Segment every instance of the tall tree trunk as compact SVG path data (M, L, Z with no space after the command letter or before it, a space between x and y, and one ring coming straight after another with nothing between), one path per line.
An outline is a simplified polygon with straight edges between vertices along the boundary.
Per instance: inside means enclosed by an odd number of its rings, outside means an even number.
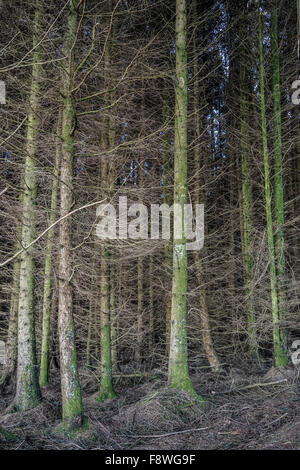
M42 341L41 358L39 382L41 387L46 386L48 383L49 349L50 327L51 299L51 279L53 255L52 253L53 249L55 229L53 229L48 232L45 258L44 275L43 305L42 324ZM55 221L57 216L58 184L59 180L58 180L60 164L61 150L61 142L60 138L61 132L61 112L59 116L57 128L56 147L56 154L55 163L52 186L51 203L50 209L49 226L51 226Z
M174 167L174 204L178 204L183 214L176 214L174 209L174 237L173 260L172 297L170 347L168 377L169 385L196 395L189 375L188 366L187 333L186 323L187 319L187 304L186 300L187 290L187 259L186 236L184 224L184 205L187 201L187 102L188 94L187 71L187 50L186 39L187 31L186 0L176 0L176 51L175 118Z
M115 301L111 295L110 276L112 273L110 266L111 248L109 242L105 241L102 247L100 282L101 289L100 316L101 332L100 330L101 348L101 376L100 389L98 397L98 401L102 402L108 399L112 399L116 397L113 387L112 380L112 358L111 335L111 323L110 312L111 302ZM109 198L112 197L112 189L114 186L114 180L110 170L114 174L114 169L112 165L108 163L106 154L101 164L101 187L105 187L105 196ZM115 138L115 129L114 120L112 120L110 115L104 114L104 123L102 135L102 147L104 152L113 147ZM108 88L110 81L111 53L111 44L107 43L105 53L105 81ZM107 107L113 106L113 96L110 92L107 96Z
M101 288L101 362L101 378L100 389L98 397L98 401L102 402L108 399L112 399L116 397L112 383L112 366L111 343L110 313L109 278L109 268L108 259L110 255L108 248L105 245L102 249L101 270L100 280Z
M269 254L269 262L270 282L272 309L273 337L273 346L275 366L285 366L287 361L285 353L281 343L279 324L279 313L277 289L277 281L275 253L273 229L272 210L270 173L268 147L267 142L267 129L266 112L264 88L264 69L263 46L262 20L260 10L258 14L259 38L259 67L260 85L261 107L262 145L263 143L264 168L265 190L265 205L267 226L267 230Z
M285 260L284 223L284 205L283 182L282 146L281 111L280 71L280 67L278 37L278 19L277 14L278 4L277 0L273 0L271 15L271 40L272 62L273 101L274 125L274 169L275 203L276 232L275 241L276 264L278 280L277 288L278 290L278 297L279 317L282 322L285 316L285 310L286 298L284 281L285 271ZM287 338L285 329L280 330L282 346L285 352L287 352Z
M254 312L253 297L253 275L252 216L253 199L252 194L251 171L251 165L249 151L249 127L248 123L249 115L249 110L247 94L247 89L248 82L247 78L246 55L245 45L243 45L247 31L245 22L240 26L240 33L242 43L240 57L240 125L241 147L242 200L242 214L243 220L242 231L243 241L242 245L243 249L244 267L244 282L246 298L249 342L249 351L252 356L259 358L256 329L256 321Z
M63 422L61 428L65 430L80 427L83 423L83 409L81 391L79 382L76 353L75 338L75 329L73 315L71 278L73 274L71 264L71 220L68 216L60 223L59 238L59 266L58 270L59 284L59 299L58 322L59 328L60 362ZM72 94L73 85L74 59L73 53L77 28L77 11L80 0L71 0L69 7L69 13L63 47L63 51L66 58L63 64L62 89L63 103L62 126L62 148L60 178L60 217L66 216L70 211L72 205L73 191L72 177L73 173L73 153L74 149L73 136L76 116Z
M163 154L162 158L163 170L163 186L164 204L168 204L169 208L172 204L172 181L171 172L172 168L171 137L168 127L169 127L170 113L170 99L168 91L168 87L164 83L163 110L163 122L166 127L163 138ZM169 356L170 340L171 312L171 295L172 277L173 249L171 240L167 240L165 246L164 252L165 270L165 281L166 285L165 294L165 320L166 324L165 333L166 355Z
M34 297L35 267L32 247L22 253L20 263L20 281L18 315L18 351L17 384L15 403L17 410L25 411L38 405L40 401L40 391L38 381L36 354L34 318L35 312L34 305L35 301ZM29 102L28 123L26 139L26 152L23 193L22 199L23 203L22 226L22 246L24 247L30 244L35 238L35 212L36 190L36 144L39 125L39 120L38 116L40 103L40 83L42 71L39 41L40 37L42 17L43 13L42 0L37 0L34 22L33 43L34 50L31 85Z
M116 397L113 387L112 380L112 361L111 338L110 307L110 303L112 299L110 296L110 265L109 267L110 250L109 243L104 241L104 245L102 247L100 281L101 292L100 313L100 329L101 351L101 376L100 389L98 397L98 401L102 402L107 399L111 399ZM106 161L102 161L101 184L105 186L105 182L109 180L108 169L108 165ZM105 147L106 135L103 139L103 147ZM109 194L108 190L105 194Z

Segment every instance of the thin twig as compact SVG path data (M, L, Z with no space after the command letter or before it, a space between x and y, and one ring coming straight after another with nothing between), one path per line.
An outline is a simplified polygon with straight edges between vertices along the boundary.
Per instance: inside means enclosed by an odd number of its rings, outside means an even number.
M167 436L181 434L189 432L195 432L209 429L209 427L204 427L202 428L198 428L185 430L181 431L166 433L167 434L151 435L122 435L119 437L123 437L142 438L156 438L165 437Z

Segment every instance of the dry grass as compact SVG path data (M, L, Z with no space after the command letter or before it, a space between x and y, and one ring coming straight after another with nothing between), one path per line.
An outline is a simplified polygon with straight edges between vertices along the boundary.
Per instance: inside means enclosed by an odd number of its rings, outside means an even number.
M298 384L298 371L293 369L283 370L275 369L265 370L247 377L242 369L233 369L217 376L208 372L192 375L195 388L207 401L209 406L205 412L189 395L167 388L164 380L157 379L150 382L145 379L131 379L131 387L128 378L123 378L129 388L125 389L121 378L117 385L118 399L99 404L96 399L98 384L93 374L85 370L81 374L83 384L85 413L89 420L89 433L83 433L72 439L54 434L53 430L58 423L61 415L61 408L58 382L54 382L43 390L43 401L38 407L25 413L6 413L5 410L12 399L11 393L2 394L0 401L0 448L5 449L158 449L184 450L203 449L300 449L300 394Z

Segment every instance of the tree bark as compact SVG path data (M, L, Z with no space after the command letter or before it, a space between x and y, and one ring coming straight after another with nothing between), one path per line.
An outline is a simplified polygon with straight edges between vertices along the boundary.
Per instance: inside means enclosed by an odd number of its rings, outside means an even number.
M34 317L35 313L34 285L35 281L35 267L33 255L33 247L22 252L20 263L20 281L18 315L18 351L17 384L15 403L16 408L21 411L25 411L38 405L40 401L40 391L38 381L36 354ZM39 41L43 11L42 0L37 1L34 21L33 42L34 47L32 73L29 103L28 122L26 141L26 154L24 176L23 194L22 199L23 203L22 224L22 246L28 246L35 238L35 212L36 190L36 153L37 137L39 125L40 85L42 70L41 62Z
M272 208L271 191L270 174L269 157L267 141L267 129L266 112L264 88L264 69L263 46L263 38L261 12L258 13L259 37L259 68L260 84L261 106L261 115L262 137L264 164L265 194L265 204L267 227L267 231L269 254L270 290L271 289L272 316L273 328L273 349L275 366L285 366L287 362L287 358L281 343L279 324L279 313L277 287L277 279L276 268L275 251L273 229Z
M46 386L48 382L49 352L50 326L51 300L51 279L53 255L52 253L53 249L55 229L53 229L48 232L46 248L44 271L43 307L42 320L42 341L41 358L39 382L41 387ZM61 143L60 139L61 131L61 113L60 113L57 127L56 150L55 166L54 170L52 188L49 224L50 227L55 221L57 216L57 206L59 179L58 181L61 153Z
M73 314L71 278L73 274L71 263L71 218L67 217L60 223L59 238L59 266L58 270L59 284L59 300L58 319L59 331L62 408L62 429L79 428L83 423L83 409L81 391L78 374L75 341L75 330ZM60 217L64 216L70 212L73 200L73 185L72 181L73 169L73 153L74 149L73 136L75 125L75 111L72 93L73 85L74 61L73 52L77 28L77 9L80 1L71 0L69 7L69 13L63 47L63 51L66 57L63 65L62 88L63 103L62 122L62 151L60 173Z
M184 205L187 201L187 101L188 95L187 72L187 46L186 41L187 29L186 0L176 0L176 72L175 95L176 102L175 109L175 131L174 154L174 204L178 204L183 214L174 214L173 270L172 289L171 324L170 347L168 377L169 385L196 395L189 375L188 366L187 335L187 304L186 300L187 290L187 253L183 211ZM181 236L178 238L179 231Z

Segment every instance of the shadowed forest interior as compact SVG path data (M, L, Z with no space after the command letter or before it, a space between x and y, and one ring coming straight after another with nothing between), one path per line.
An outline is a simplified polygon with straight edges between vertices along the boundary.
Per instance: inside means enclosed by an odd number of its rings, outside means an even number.
M300 445L300 394L299 389L300 325L300 0L30 0L0 0L0 303L0 449L298 449ZM184 212L189 206L194 214L189 228Z

